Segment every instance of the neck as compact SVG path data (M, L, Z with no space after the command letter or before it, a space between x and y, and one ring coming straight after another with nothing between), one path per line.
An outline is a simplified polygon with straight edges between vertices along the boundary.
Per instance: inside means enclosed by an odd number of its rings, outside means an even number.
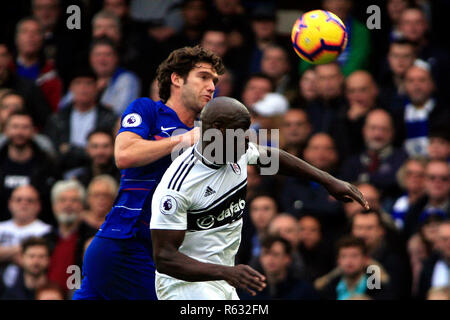
M20 227L22 227L26 226L30 224L35 220L33 219L14 219L14 224L15 224Z
M79 224L79 222L74 222L74 223L69 225L65 224L60 224L58 229L59 233L62 238L66 238L73 234L77 229Z
M45 272L39 275L35 275L25 272L24 275L24 279L25 287L29 289L35 289L47 283L47 277Z
M270 274L267 275L267 282L271 284L271 285L275 285L282 281L286 278L287 274L287 271L284 269L278 272Z
M346 276L344 277L344 281L345 281L349 290L353 290L357 284L363 274L363 272L361 272L355 275Z
M197 116L197 113L193 110L189 108L182 102L180 98L174 97L170 97L165 104L177 113L177 115L182 122L187 126L189 127L193 127L194 126L194 122Z
M88 102L86 103L74 103L74 109L75 109L80 112L86 112L91 110L91 109L95 107L95 103L93 102Z
M39 58L38 54L31 54L25 55L27 54L22 54L18 56L18 61L22 64L28 67L35 64L39 61Z
M430 205L434 207L438 207L446 203L447 197L442 197L440 198L429 198L429 205Z
M27 161L31 159L33 155L33 150L30 145L27 144L26 146L22 147L18 147L11 145L8 148L8 157L12 160L16 162L22 163Z
M424 192L423 190L415 190L413 191L408 193L408 199L410 204L412 204L416 202L417 200L423 196Z

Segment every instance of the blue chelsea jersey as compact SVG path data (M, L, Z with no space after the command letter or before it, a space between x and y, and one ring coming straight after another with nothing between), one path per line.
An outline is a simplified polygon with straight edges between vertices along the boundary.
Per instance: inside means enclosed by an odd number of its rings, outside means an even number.
M121 170L121 180L118 194L112 208L98 232L96 236L118 239L124 239L136 236L150 239L149 225L151 214L151 201L154 191L166 170L172 162L170 154L154 162L144 166ZM126 131L132 132L147 140L158 140L170 137L174 130L184 129L179 132L193 129L181 122L176 112L167 106L161 101L155 102L148 98L139 98L130 104L122 115L120 133Z

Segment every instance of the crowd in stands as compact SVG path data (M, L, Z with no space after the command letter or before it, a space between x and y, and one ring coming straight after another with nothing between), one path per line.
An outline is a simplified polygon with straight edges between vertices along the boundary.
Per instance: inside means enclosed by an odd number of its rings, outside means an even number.
M240 299L320 300L450 299L450 92L447 87L450 70L450 39L441 25L447 22L450 3L444 0L378 0L381 11L381 29L368 29L366 7L378 1L331 0L311 1L203 0L30 0L1 2L0 27L0 299L45 300L69 300L76 288L68 285L82 266L83 254L114 202L120 181L120 171L114 162L114 140L120 125L120 116L131 101L144 96L159 101L156 68L171 52L179 47L201 45L223 58L227 71L220 77L214 96L231 96L243 102L252 114L252 128L257 131L279 129L279 134L269 136L267 143L280 148L337 177L355 184L370 204L371 209L365 213L356 202L342 203L331 197L324 187L314 182L292 177L261 175L257 167L248 167L247 203L241 244L235 263L248 264L267 276L267 287L254 297L239 291ZM292 48L289 33L280 31L280 12L307 11L320 8L334 12L345 24L349 33L348 46L335 62L314 66L300 60ZM66 8L74 3L81 8L81 29L68 29Z

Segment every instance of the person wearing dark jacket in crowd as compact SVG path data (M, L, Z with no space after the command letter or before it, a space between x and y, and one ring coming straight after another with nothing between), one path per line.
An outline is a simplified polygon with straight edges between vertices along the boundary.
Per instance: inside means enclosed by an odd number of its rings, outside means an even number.
M435 215L445 219L450 217L450 170L448 162L441 160L432 160L426 165L425 172L425 195L412 206L409 209L405 217L405 226L404 228L405 234L409 236L418 231L419 225L430 216Z
M385 300L394 299L390 289L390 278L379 263L369 258L367 249L364 240L351 236L344 236L337 244L337 263L338 267L326 275L316 280L314 283L315 288L319 291L321 298L327 300L349 300L353 299L374 300ZM366 273L370 265L375 266L379 273L380 278L375 281L369 280L370 273Z
M46 222L53 222L50 212L49 194L51 186L58 176L58 168L55 160L43 150L40 147L33 139L34 131L33 122L31 116L25 112L21 111L16 111L9 115L4 131L7 141L4 145L0 147L0 203L5 209L7 206L7 200L14 189L18 186L28 184L32 184L38 188L42 202L43 209L41 218ZM8 219L10 216L6 209L0 212L0 220Z
M75 71L70 85L70 89L73 95L73 103L52 115L46 126L45 132L53 142L60 155L61 165L64 171L86 164L87 156L85 152L85 148L87 137L91 131L100 128L108 130L112 130L116 121L116 117L113 111L101 104L97 103L97 95L96 74L89 68L80 68Z
M407 158L407 154L401 149L395 148L392 144L394 136L394 126L391 115L382 109L374 109L367 114L362 134L365 142L365 149L359 154L354 155L348 158L341 167L341 177L349 181L360 182L367 182L372 184L383 191L383 196L388 196L393 198L400 195L400 191L395 174Z
M120 171L117 167L114 160L114 140L113 136L109 130L97 129L88 134L87 140L86 153L88 155L89 163L85 166L74 169L70 171L66 174L66 178L75 178L82 183L85 188L87 188L92 179L96 176L106 174L112 176L119 184L120 180Z
M26 108L33 118L34 123L38 128L42 128L45 124L46 120L51 113L51 109L46 101L44 96L40 89L30 80L20 76L12 70L12 57L9 49L7 45L3 43L0 43L0 88L5 88L12 89L24 97L26 104Z
M254 297L245 292L239 294L242 300L258 299L259 300L316 300L319 298L316 292L310 283L301 278L295 276L293 271L290 267L292 263L292 247L288 240L278 236L268 236L262 241L259 259L264 274L267 278L267 285L262 291L257 293Z
M439 249L428 259L424 263L420 278L417 298L422 299L427 298L427 294L431 288L444 287L450 287L450 272L449 274L450 266L450 220L448 219L441 222L438 229L437 240Z

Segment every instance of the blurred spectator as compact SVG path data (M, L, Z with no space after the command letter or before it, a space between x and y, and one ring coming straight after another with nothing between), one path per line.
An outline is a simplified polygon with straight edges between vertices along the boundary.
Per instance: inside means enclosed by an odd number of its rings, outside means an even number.
M410 0L388 0L386 5L387 11L391 25L391 29L390 36L391 39L395 39L401 36L401 33L399 29L399 25L402 14L410 5L412 1Z
M73 96L73 103L69 105L65 108L52 115L47 124L46 129L46 133L52 141L60 154L62 167L64 171L82 165L86 162L86 155L84 149L87 142L87 137L90 132L96 129L100 129L111 130L114 126L116 118L113 112L102 104L96 102L98 90L96 84L97 76L89 69L81 68L74 71L70 86L70 90Z
M289 39L284 36L277 34L276 29L276 11L269 7L261 5L253 9L250 17L251 21L250 22L254 40L250 45L249 52L250 56L249 63L249 69L250 73L261 72L261 62L264 50L271 45L278 45L282 46L286 49L290 50L292 49L285 44L290 44Z
M442 130L436 130L429 133L428 138L429 142L428 147L428 156L430 160L435 160L450 161L450 132L447 128L442 128Z
M1 298L4 300L34 300L36 289L47 284L48 283L47 272L50 261L50 250L47 241L41 238L32 237L25 240L21 245L20 256L21 254L21 267L19 272L12 278L5 282L5 290Z
M278 147L279 141L279 137L272 137L272 133L275 132L270 129L278 129L281 125L282 118L283 116L289 108L288 100L282 95L278 93L271 92L266 94L263 98L254 104L252 109L254 113L253 118L252 128L258 132L259 129L267 129L267 136L265 136L267 142L259 140L261 141L257 142L263 145L265 144ZM274 133L278 134L278 130Z
M273 218L269 225L268 230L268 234L274 236L278 236L283 238L289 241L292 250L291 255L292 260L291 263L292 273L300 277L304 277L304 271L305 273L303 260L299 253L299 227L297 219L293 215L286 213L280 213Z
M141 39L142 32L139 23L135 22L130 16L130 0L103 0L103 10L112 13L117 16L120 20L121 24L121 31L123 39L127 39L126 40L128 44L132 43L134 44Z
M145 0L132 0L129 9L131 18L139 23L148 25L148 32L150 36L160 42L164 41L181 29L183 26L183 21L180 7L179 7L183 0L155 0L151 1Z
M410 291L409 265L406 260L407 255L402 246L402 243L395 239L384 224L382 218L381 213L375 210L365 212L360 211L353 216L352 223L352 235L359 238L363 239L365 243L370 257L380 263L385 269L391 279L390 283L395 298L405 298L409 297Z
M414 205L417 201L421 199L425 192L425 187L424 182L426 162L425 158L414 157L406 160L397 172L396 177L399 185L406 193L397 199L394 203L391 213L394 220L395 224L398 229L403 229L406 215L410 207Z
M81 19L81 29L67 29L65 10L61 0L31 0L31 11L32 15L40 24L43 30L43 52L45 59L49 60L54 62L59 75L63 78L65 87L67 86L74 61L81 59L80 53L84 52L87 46L87 33L88 27L84 21L87 21L87 16L83 15ZM82 15L85 9L82 5L81 9ZM81 5L79 1L77 5Z
M158 81L156 77L151 81L151 83L149 93L149 97L154 101L158 101L160 100L159 91Z
M45 285L41 286L36 290L35 295L35 300L65 300L65 294L63 290L61 289L59 285L52 283L48 283Z
M236 79L234 75L228 70L226 70L223 74L219 76L219 79L216 85L216 88L214 93L214 97L223 96L232 97L234 96L235 86L236 86L235 79Z
M312 129L305 111L301 109L289 109L284 115L282 121L280 132L281 148L286 151L298 157L301 157L307 141L311 133Z
M194 46L200 43L202 35L207 25L208 13L208 2L204 0L186 0L182 2L182 16L184 24L182 29L166 40L159 48L163 49L164 53L161 60L168 56L173 50L186 46ZM217 21L216 19L211 21Z
M261 249L261 241L267 234L269 225L272 220L278 213L278 206L274 198L265 194L257 194L254 198L249 201L249 210L250 222L253 228L243 236L247 241L241 241L241 245L238 254L238 260L242 263L247 263L259 256Z
M116 47L117 55L120 59L118 64L135 72L138 72L142 70L142 64L143 57L141 56L141 52L139 44L141 41L141 35L135 32L126 34L124 32L121 20L116 14L106 10L102 10L94 15L92 19L92 40L106 37L112 41Z
M25 112L25 102L22 96L18 94L14 91L10 89L4 89L0 94L0 148L7 142L8 138L4 133L5 127L7 120L12 113L21 112ZM32 139L41 149L45 151L54 158L56 158L56 152L53 146L52 141L45 135L37 132L33 129L34 133Z
M430 73L428 65L422 61L416 60L415 64L407 70L405 77L405 87L408 97L411 102L406 105L404 109L397 113L396 118L400 121L396 124L400 135L405 137L404 144L406 150L410 156L415 155L422 155L426 156L428 144L428 136L429 132L448 125L448 120L450 117L450 112L445 104L441 104L433 95L435 89L435 85Z
M51 220L46 209L49 209L47 201L51 185L58 175L58 169L54 160L33 138L34 134L34 129L32 119L30 115L22 111L16 111L10 115L6 123L4 134L6 138L6 142L0 145L0 205L5 209L7 200L11 194L12 190L19 186L23 185L32 184L39 187L39 192L43 201L44 216L41 217L48 222ZM6 212L0 213L0 220L7 219Z
M86 153L89 159L89 164L83 167L74 169L66 174L66 178L75 178L83 184L87 188L92 179L96 176L104 174L111 175L118 183L120 180L120 170L116 167L114 159L114 138L109 130L97 129L88 134L87 140Z
M0 132L3 132L5 127L6 122L10 114L17 111L23 111L25 108L25 102L24 98L13 90L9 89L1 89L0 96Z
M228 32L228 42L231 48L241 48L245 43L246 39L250 38L251 31L248 22L248 17L245 12L240 0L213 0L213 9L209 15L209 21L217 23L223 26Z
M304 108L310 103L316 99L318 94L317 85L317 77L316 73L314 69L307 69L302 75L299 81L299 91L300 95L298 105L299 107ZM296 105L298 104L293 104Z
M385 300L394 298L391 293L389 287L389 277L381 266L376 264L381 270L380 288L369 289L367 285L368 276L366 272L367 267L375 262L370 260L366 246L363 240L350 236L345 236L338 241L337 246L337 259L338 269L333 270L328 274L316 280L314 285L319 292L322 298L328 300L348 300L358 296L363 296L367 299L372 300Z
M44 96L39 88L30 80L20 76L13 71L12 66L12 58L8 47L5 43L0 43L0 89L6 88L14 90L24 98L26 104L26 108L32 116L35 124L39 128L43 127L47 118L51 114L51 109L47 103Z
M353 0L322 0L322 8L335 14L343 21L348 33L348 42L346 48L339 56L337 60L342 69L342 73L346 76L357 70L368 68L369 56L371 48L370 35L369 31L366 26L354 18L350 13L353 5ZM301 73L308 68L309 64L302 60L300 65Z
M337 143L339 154L344 155L351 155L362 151L364 147L364 140L361 134L367 114L379 105L377 100L378 94L378 87L371 74L365 71L359 70L350 74L345 81L345 92L348 103L344 105L338 111L336 120L332 126L331 132Z
M17 50L17 55L15 63L15 72L19 75L32 81L40 88L52 110L56 111L62 95L63 83L59 76L52 60L47 59L43 53L44 35L44 29L36 18L29 17L19 21L16 27L15 43Z
M242 300L258 299L259 300L314 300L318 299L317 294L311 284L295 275L291 267L293 259L293 250L289 241L281 237L273 236L268 236L262 241L261 248L261 253L259 257L259 261L262 267L262 270L268 280L266 280L267 286L261 292L257 292L256 296L250 296L247 292L242 292L240 296Z
M450 258L450 220L445 220L439 225L438 234L438 252L432 255L429 259L425 261L421 274L418 295L418 299L425 299L430 288L450 286L450 276L449 272Z
M341 178L348 181L359 182L369 182L382 191L385 198L390 198L392 202L400 193L395 174L407 157L405 152L392 146L394 135L394 125L391 116L385 111L381 109L374 109L367 114L362 133L365 144L365 149L362 153L349 157L344 163L341 169Z
M445 85L450 66L449 63L448 54L435 44L430 41L429 32L430 34L430 26L425 11L418 6L413 6L406 9L402 12L399 24L399 30L402 36L418 45L417 52L417 57L431 64L431 71L442 94L449 98Z
M411 294L413 297L417 296L420 277L423 268L424 262L430 255L430 249L426 241L420 233L416 233L408 240L407 249L409 257L409 263L411 268L412 280L412 286Z
M333 123L335 122L337 113L343 103L343 94L344 78L338 63L334 62L328 64L318 65L314 68L317 76L316 85L317 83L317 98L310 103L306 108L309 119L313 127L313 132L329 132Z
M263 99L266 94L274 91L274 85L270 77L264 74L258 73L250 76L247 80L243 88L241 99L244 105L252 112L254 112L253 106L257 102Z
M91 45L90 54L90 65L97 77L97 89L100 94L100 102L104 105L109 107L119 117L129 104L140 96L140 81L135 74L119 66L119 59L117 46L108 38L104 37L94 39ZM70 90L64 97L60 105L63 107L73 102L73 94Z
M428 163L425 169L425 196L415 203L415 205L410 207L406 216L404 229L406 234L410 235L418 231L419 225L431 215L437 215L444 219L450 217L450 168L447 161L433 160Z
M387 58L384 65L381 68L381 73L379 81L380 85L380 100L383 107L385 107L392 112L398 112L398 110L402 110L407 100L405 84L405 76L408 69L413 65L416 58L416 44L408 40L399 38L390 43Z
M72 180L59 181L53 186L51 195L53 210L57 223L57 228L50 234L46 236L52 247L51 261L48 272L48 276L50 280L60 285L63 289L67 290L66 280L70 275L66 269L71 265L77 265L81 267L83 248L85 240L94 235L96 230L85 223L82 218L82 214L85 197L85 190L79 182Z
M112 207L118 191L118 184L115 179L108 175L104 174L103 175L99 175L93 178L87 189L87 210L82 213L82 218L87 225L94 229L98 230L104 221L106 216Z
M331 271L335 263L335 259L334 255L325 239L329 239L330 238L328 234L323 234L320 221L315 217L311 215L304 215L298 220L299 230L299 242L298 249L304 265L304 273L306 280L313 281Z
M327 232L332 232L329 228L333 229L337 226L345 222L341 204L329 195L328 191L322 186L314 182L295 177L287 177L284 185L280 193L280 200L283 210L299 217L306 213L313 215L327 223L324 226ZM316 133L308 141L303 154L303 159L312 165L332 174L335 174L335 170L338 160L334 142L330 136L324 133Z
M429 290L427 294L427 300L450 300L450 286L444 286L442 287L434 287Z
M40 237L50 232L52 227L38 219L41 208L40 200L38 192L34 187L27 185L16 187L12 193L8 203L9 209L12 215L11 219L6 221L0 222L0 263L8 263L12 262L16 264L20 264L20 243L28 238L33 236Z
M275 92L282 94L288 99L289 103L292 103L295 99L298 91L297 80L293 78L291 71L291 67L287 51L283 47L275 45L268 45L263 51L261 63L261 72L269 76L275 84Z

